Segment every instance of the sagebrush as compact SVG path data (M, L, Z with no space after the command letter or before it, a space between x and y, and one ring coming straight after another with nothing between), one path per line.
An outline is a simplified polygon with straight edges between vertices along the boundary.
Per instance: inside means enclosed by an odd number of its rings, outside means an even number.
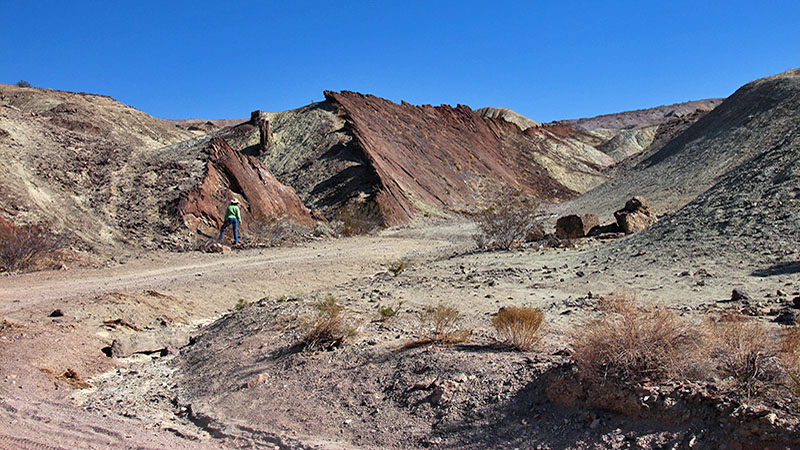
M800 326L796 325L784 331L781 337L781 348L780 357L782 365L789 379L791 387L795 394L800 395Z
M738 313L723 315L707 323L707 334L710 346L711 357L715 364L718 375L723 379L731 379L735 381L740 389L748 395L756 394L760 389L779 383L784 375L778 356L780 349L777 341L770 336L769 330L765 324L750 319Z
M401 300L396 306L386 305L387 306L381 305L378 306L379 320L383 322L391 319L401 312L399 311L403 303Z
M473 219L478 231L474 237L478 247L486 249L509 249L517 247L530 240L543 237L544 233L540 222L539 201L519 189L504 187L497 190L484 194L483 204Z
M459 328L464 316L454 307L441 303L434 306L426 306L418 313L418 317L423 336L421 340L408 344L411 346L428 343L453 344L467 341L471 336L471 330Z
M493 325L500 335L511 345L515 348L524 351L530 350L541 337L538 332L543 321L544 317L543 313L537 309L529 307L512 307L501 308L492 320Z
M341 346L347 339L355 333L355 328L345 325L343 315L343 307L335 297L329 295L325 299L318 302L316 306L316 315L304 325L304 331L301 343L303 348L310 351L325 350L329 350Z
M336 219L333 224L338 233L346 237L371 233L384 226L384 220L380 210L375 202L364 202L352 201L339 209L336 215Z
M247 236L242 236L242 239L248 244L258 246L276 246L303 241L310 232L309 228L292 221L282 219L256 218L249 225Z
M618 382L635 382L646 378L659 381L679 379L699 375L697 371L702 370L705 350L702 333L697 326L674 313L663 308L645 307L638 304L634 298L619 295L611 297L600 303L601 317L581 325L574 342L574 359L582 376L590 381L601 382L612 380Z
M22 271L34 269L45 259L62 246L62 240L47 233L37 226L30 225L22 227L0 227L0 267L7 271Z

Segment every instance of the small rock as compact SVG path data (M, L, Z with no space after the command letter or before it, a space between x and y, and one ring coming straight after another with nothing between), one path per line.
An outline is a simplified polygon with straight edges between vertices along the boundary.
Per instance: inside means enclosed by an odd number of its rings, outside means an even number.
M743 289L739 288L736 288L732 290L731 301L751 300L751 296Z
M773 322L786 325L795 325L798 321L798 312L788 307L783 307L780 311L775 319L773 319Z
M264 372L251 377L246 383L246 387L249 388L255 387L255 386L266 383L270 378L270 374Z
M792 301L793 307L796 308L800 309L800 296L796 296L798 297L794 297Z
M776 414L773 412L771 412L764 417L764 420L771 425L774 425L778 418Z
M49 315L49 317L62 317L65 315L62 309L54 309Z
M599 418L595 418L591 423L589 426L592 429L596 429L600 424L600 420Z

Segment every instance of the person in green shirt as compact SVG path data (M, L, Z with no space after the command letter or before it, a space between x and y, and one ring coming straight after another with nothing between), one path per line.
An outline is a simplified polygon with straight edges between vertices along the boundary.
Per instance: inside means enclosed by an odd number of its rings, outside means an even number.
M239 201L236 199L232 199L225 212L224 220L218 240L223 240L224 232L229 225L233 225L234 245L238 244L238 227L241 221L241 217L239 205Z

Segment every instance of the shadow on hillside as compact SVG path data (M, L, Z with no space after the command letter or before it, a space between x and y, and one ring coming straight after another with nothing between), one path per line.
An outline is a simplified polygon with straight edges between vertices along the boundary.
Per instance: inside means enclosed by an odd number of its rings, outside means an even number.
M791 262L782 262L766 268L754 270L751 274L752 276L763 277L793 274L800 273L800 261L795 261Z

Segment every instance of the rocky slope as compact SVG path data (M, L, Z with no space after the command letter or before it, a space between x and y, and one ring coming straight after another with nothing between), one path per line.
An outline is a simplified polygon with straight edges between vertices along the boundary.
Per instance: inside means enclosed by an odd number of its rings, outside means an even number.
M376 200L385 212L389 223L406 223L422 213L437 215L474 209L482 189L503 185L519 187L546 201L557 201L569 198L604 180L600 170L614 161L592 147L571 138L569 127L530 128L523 132L515 125L502 120L486 120L467 107L399 105L377 97L344 91L339 93L326 92L326 98L346 121L359 148L377 175Z
M775 148L785 146L787 137L797 128L800 99L800 76L794 71L748 83L712 111L684 129L686 124L675 124L677 134L663 146L650 148L633 164L621 170L618 176L568 204L561 205L557 210L561 212L568 211L592 212L607 217L633 195L642 195L650 201L659 214L677 210L713 186L743 163ZM740 187L731 185L727 187L738 192Z
M279 180L293 187L307 205L319 209L330 219L334 219L342 206L352 202L378 205L379 221L386 224L408 223L424 217L448 217L475 209L482 191L504 185L518 187L546 201L560 201L585 191L608 179L602 172L615 161L592 146L604 142L589 133L563 125L533 127L524 131L506 120L484 118L467 107L397 104L377 97L350 92L327 92L325 101L294 110L276 113L255 112L252 121L215 133L245 153L256 156L267 165Z
M0 178L0 214L17 224L33 223L67 237L82 248L100 251L116 246L187 248L195 245L196 233L208 235L221 223L220 216L230 196L241 198L247 213L255 213L265 220L289 217L305 225L313 221L291 189L279 184L258 161L235 152L220 140L209 143L210 136L190 139L191 134L106 97L3 85L0 89L4 105L0 109L0 167L7 176Z

